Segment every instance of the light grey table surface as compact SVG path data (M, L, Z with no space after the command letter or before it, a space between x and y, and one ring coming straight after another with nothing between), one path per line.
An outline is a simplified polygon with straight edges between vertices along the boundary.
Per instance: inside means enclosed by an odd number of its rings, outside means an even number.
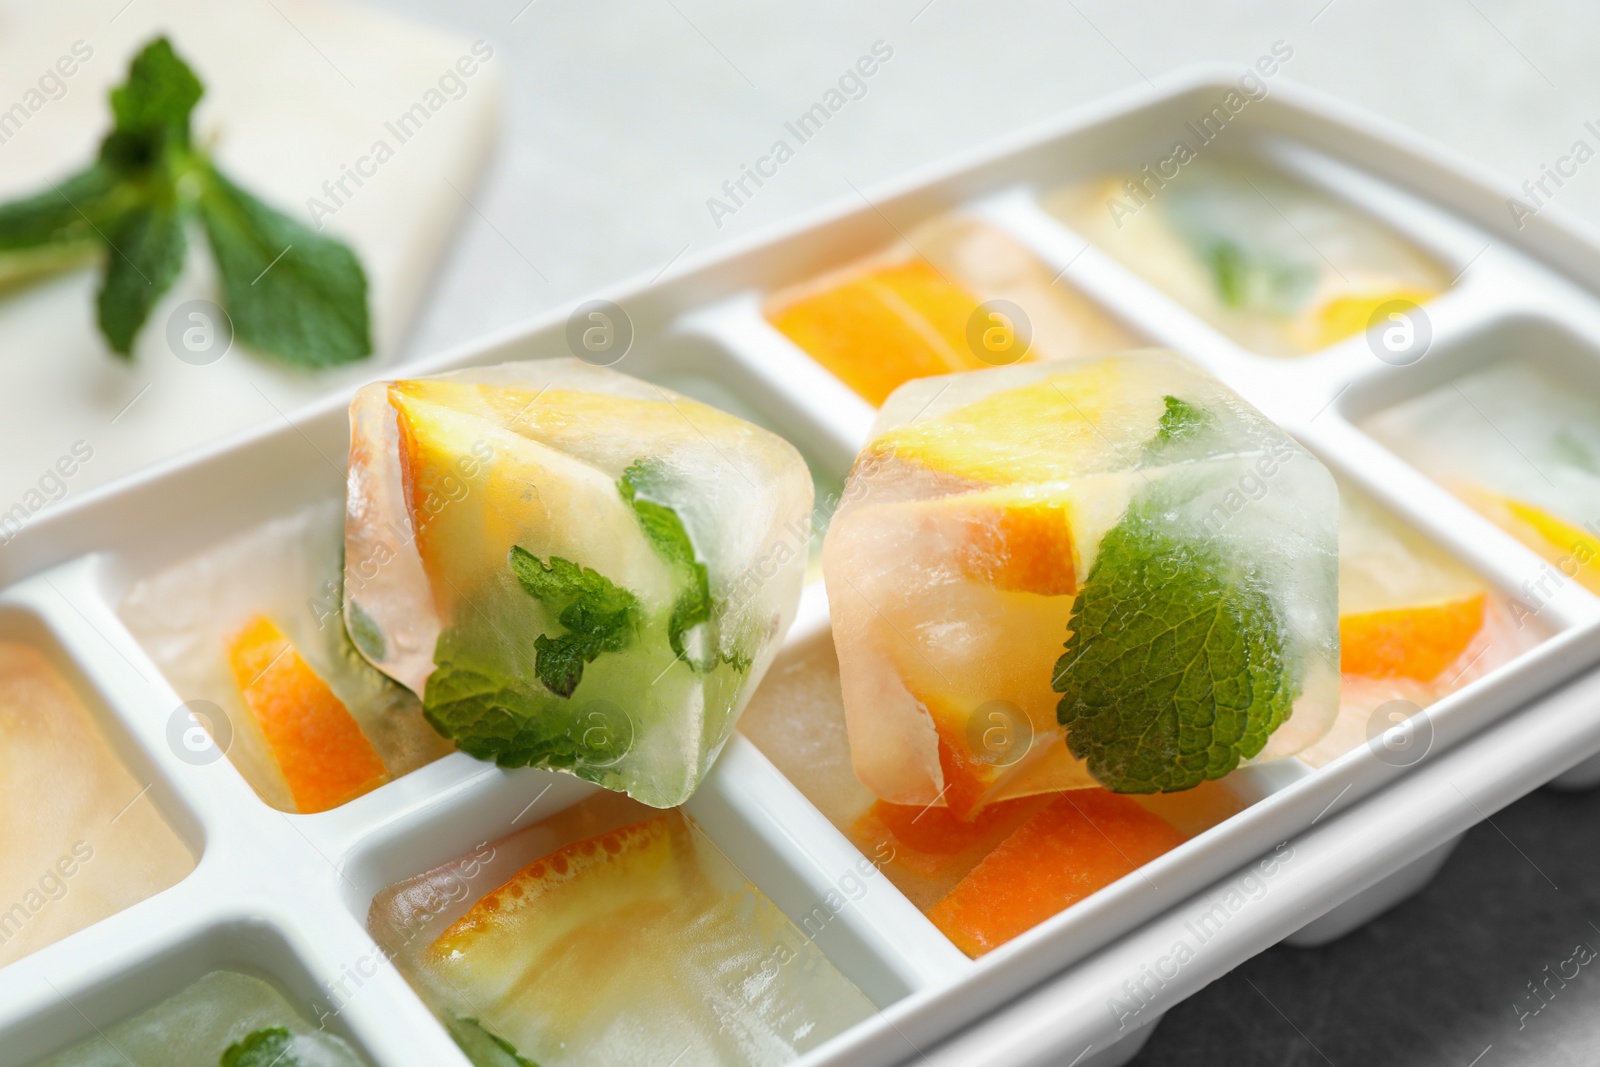
M1097 97L1203 60L1248 64L1280 39L1294 48L1285 75L1375 112L1494 168L1510 191L1568 150L1600 112L1600 5L1502 0L1361 0L1118 4L1102 0L922 0L780 3L731 0L386 0L386 6L493 41L513 62L505 136L407 342L408 359L474 338L621 278L649 274L734 236L759 230ZM1538 1016L1518 1021L1533 982L1571 956L1576 942L1600 943L1600 856L1591 846L1600 798L1535 795L1473 832L1425 895L1325 950L1272 949L1170 1013L1140 1064L1354 1064L1417 1065L1590 1064L1600 1059L1600 982L1585 967ZM705 202L878 40L895 51L868 91L731 218L714 221ZM1600 225L1600 163L1571 178L1555 199L1561 208Z

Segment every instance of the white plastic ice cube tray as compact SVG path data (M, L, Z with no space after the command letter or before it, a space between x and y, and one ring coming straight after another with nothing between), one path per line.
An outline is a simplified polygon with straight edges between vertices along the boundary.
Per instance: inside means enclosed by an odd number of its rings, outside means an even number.
M884 1010L801 1060L802 1064L887 1064L928 1056L937 1063L1118 1063L1131 1055L1161 1011L1254 953L1297 930L1306 942L1333 937L1421 885L1467 826L1600 750L1600 600L1566 581L1538 613L1554 636L1513 664L1430 707L1431 751L1418 765L1398 769L1363 746L1315 773L1291 760L1240 771L1240 788L1259 802L976 963L963 956L747 741L736 735L687 810L746 874L796 921L825 908L817 944ZM760 318L760 296L880 248L925 217L960 207L990 219L1151 341L1184 352L1261 407L1327 463L1515 597L1550 566L1355 429L1352 420L1508 352L1543 361L1600 392L1600 297L1581 279L1600 279L1600 239L1547 210L1516 231L1492 181L1405 136L1281 82L1239 114L1210 151L1249 152L1376 216L1460 274L1453 289L1426 306L1435 338L1425 359L1404 368L1378 361L1360 336L1298 361L1260 358L1242 350L1044 213L1036 195L1077 178L1165 157L1185 122L1209 112L1233 86L1238 72L1210 69L1125 95L679 269L664 279L607 294L630 316L636 339L618 368L693 393L697 379L731 391L822 466L842 475L866 436L873 411ZM282 421L51 508L0 551L0 633L44 645L89 698L109 737L201 859L181 884L0 970L0 1063L26 1063L164 998L218 965L263 970L380 1066L465 1064L452 1042L366 933L366 911L376 891L554 812L593 789L570 777L538 771L506 772L456 753L324 815L291 816L266 807L226 759L198 767L178 758L168 733L179 699L113 610L128 582L249 526L343 492L347 392ZM411 369L418 372L568 354L566 309ZM822 587L810 586L790 642L817 635L828 623ZM1228 914L1200 941L1193 922L1221 901ZM1258 861L1283 843L1288 857L1263 875ZM1169 957L1180 939L1195 950L1178 964ZM1139 1009L1118 1018L1110 996Z

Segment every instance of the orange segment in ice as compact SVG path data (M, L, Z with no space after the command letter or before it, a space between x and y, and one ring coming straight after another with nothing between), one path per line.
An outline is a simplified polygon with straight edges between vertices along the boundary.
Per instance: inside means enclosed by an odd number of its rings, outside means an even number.
M858 829L872 824L878 824L899 843L918 852L942 856L958 854L980 842L999 824L1013 818L1016 811L1039 804L1030 797L991 804L970 821L957 818L948 808L893 804L878 800L857 820Z
M1100 790L1075 790L1062 795L1006 839L943 899L927 911L929 919L960 948L975 959L1180 844L1184 839L1178 831L1128 798Z
M866 273L819 293L795 301L770 313L771 323L872 405L880 405L896 387L914 378L980 368L988 365L971 352L967 338L968 323L979 302L924 261L915 260Z
M387 776L383 762L351 714L326 683L306 663L275 624L264 616L255 616L229 645L229 662L246 705L258 725L286 781L298 811L307 814L328 810L380 786Z
M1410 288L1399 288L1357 293L1345 293L1332 297L1314 311L1313 341L1308 347L1314 350L1330 346L1344 339L1365 332L1372 324L1382 329L1387 323L1371 324L1372 314L1383 305L1392 301L1403 301L1419 306L1433 297L1436 293Z
M950 509L965 528L966 534L954 556L964 575L1003 590L1051 596L1072 595L1076 590L1072 528L1064 501L1046 499L1024 499L1001 502L982 499L989 494L976 494L946 499L944 506Z
M687 890L678 869L693 855L684 818L672 809L648 820L566 845L527 866L480 900L436 940L429 951L438 960L472 959L474 978L480 989L501 993L499 978L513 979L521 964L570 938L576 938L575 951L584 952L583 937L623 916L651 911L653 899L666 907ZM599 955L605 947L597 944L586 947Z
M1486 594L1481 593L1433 605L1391 609L1344 615L1340 617L1341 672L1373 678L1409 678L1421 682L1431 681L1460 657L1484 625Z

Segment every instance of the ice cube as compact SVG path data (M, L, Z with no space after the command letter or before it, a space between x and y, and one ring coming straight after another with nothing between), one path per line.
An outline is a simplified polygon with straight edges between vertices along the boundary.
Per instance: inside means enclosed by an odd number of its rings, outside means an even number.
M144 780L137 779L119 759L73 688L40 651L16 642L0 642L0 817L0 964L8 963L177 883L194 868L195 858L159 812Z
M1323 466L1237 396L1178 356L1150 351L1066 364L1034 364L912 382L889 398L853 471L823 550L853 763L859 779L881 799L900 805L943 805L964 816L995 800L1099 784L1123 792L1175 791L1224 775L1242 761L1280 757L1307 747L1325 732L1337 708L1337 489Z
M559 813L548 827L538 825L382 892L374 903L374 933L463 1045L499 1038L542 1067L583 1064L775 1065L787 1062L873 1013L872 1005L799 928L771 903L694 824L677 811L655 812L604 794Z
M1046 206L1091 241L1241 345L1268 355L1292 356L1314 351L1366 330L1375 311L1392 300L1418 305L1448 288L1449 279L1440 266L1373 219L1284 174L1238 160L1189 157L1164 178L1150 170L1100 177L1056 192Z
M1542 574L1528 593L1532 611L1573 576L1593 592L1600 592L1600 404L1590 386L1520 360L1508 359L1466 374L1363 420L1363 428L1552 563L1560 574Z
M781 438L725 413L620 373L567 359L507 364L425 379L374 383L354 399L346 540L345 618L353 640L375 666L421 695L429 721L472 755L503 764L558 767L661 808L686 800L719 751L794 614L806 562L813 488L803 458Z
M290 1062L318 1067L361 1067L365 1062L346 1042L311 1020L265 980L233 971L213 971L153 1007L104 1029L99 1035L39 1063L34 1067L217 1067L230 1048L237 1046L254 1051L254 1057L237 1053L231 1062L248 1063Z
M329 761L321 746L330 734L311 712L321 706L339 733L362 744L345 744L343 752L354 754L367 743L381 761L386 777L398 777L449 752L452 747L425 722L416 696L371 667L354 648L342 618L343 505L339 500L325 500L253 527L133 583L119 605L119 614L184 701L208 701L225 716L229 737L219 739L228 756L265 801L282 810L302 812L329 806L383 779L354 772L340 776L351 789L305 791L306 782L341 767L357 769L365 760ZM237 676L248 649L240 639L261 629L266 619L290 648L279 645L267 655L268 670L252 668ZM287 723L305 744L288 744L280 727ZM275 715L274 701L264 699L274 689L285 698ZM277 682L301 680L298 689ZM303 700L308 689L321 700Z
M871 404L880 404L899 384L917 377L1039 359L1068 358L1123 349L1134 343L1134 337L1081 294L1060 282L1028 251L995 226L958 214L936 218L912 230L903 244L773 296L765 313L776 327Z

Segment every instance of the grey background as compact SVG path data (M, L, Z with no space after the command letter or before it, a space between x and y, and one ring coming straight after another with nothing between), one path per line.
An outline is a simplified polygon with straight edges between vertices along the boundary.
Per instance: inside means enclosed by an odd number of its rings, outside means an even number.
M1583 122L1600 118L1600 5L1502 0L1367 0L1129 4L1098 0L911 0L790 4L729 0L390 0L389 6L493 40L514 62L506 138L411 336L410 355L428 354L628 276L651 276L675 261L826 204L1074 106L1199 61L1249 63L1280 39L1295 50L1283 74L1366 108L1479 161L1503 176L1508 194L1584 136ZM1515 1006L1582 941L1600 946L1600 858L1592 844L1600 798L1538 793L1472 832L1425 894L1324 950L1271 949L1171 1012L1137 1062L1145 1067L1185 1064L1494 1067L1509 1064L1590 1064L1600 1061L1600 966L1590 965L1520 1028ZM859 99L719 229L704 203L878 39L895 52ZM1600 224L1600 162L1558 191L1556 206Z

